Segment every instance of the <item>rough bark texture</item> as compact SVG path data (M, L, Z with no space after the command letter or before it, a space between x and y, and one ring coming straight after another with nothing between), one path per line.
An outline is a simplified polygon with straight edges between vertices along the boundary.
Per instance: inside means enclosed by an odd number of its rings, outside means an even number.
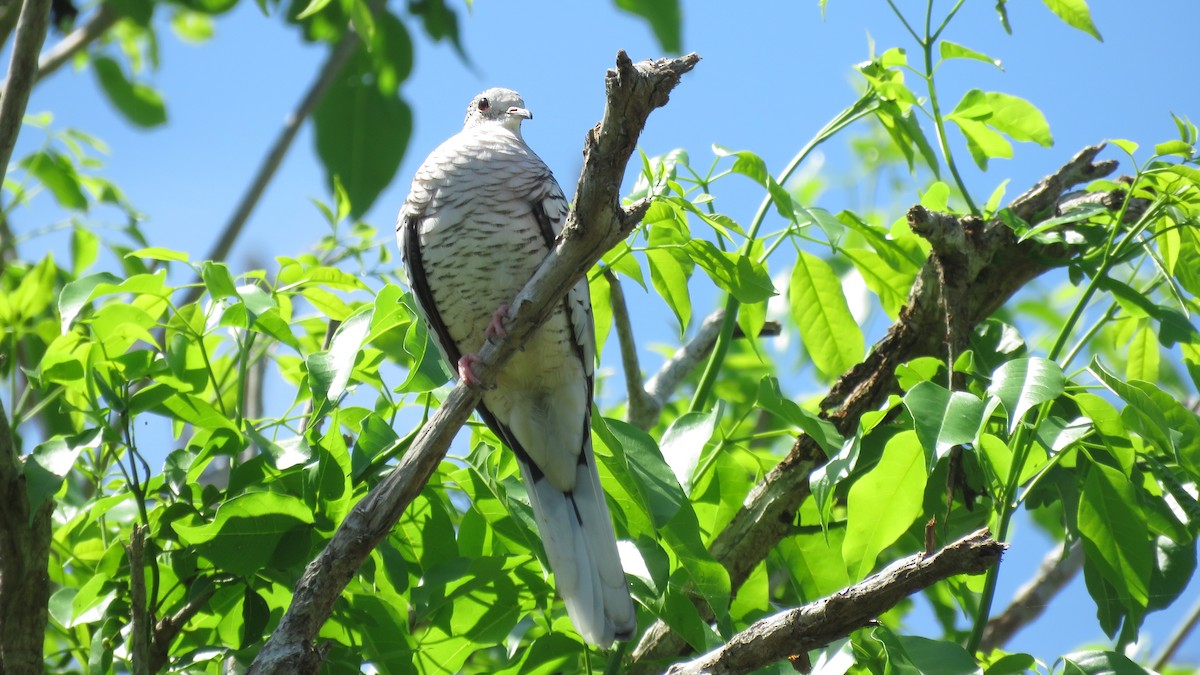
M501 361L516 351L553 310L568 289L610 248L631 232L649 204L645 200L625 209L620 206L620 181L650 112L666 104L670 92L700 59L695 55L633 64L624 52L618 54L616 67L606 75L607 101L603 121L586 135L584 163L572 213L553 251L511 305L506 323L507 338L484 344L476 373L486 384ZM375 545L390 532L409 503L417 496L441 461L454 436L479 401L481 391L460 383L447 397L391 474L354 507L325 549L308 567L295 587L293 601L278 626L251 666L250 673L314 673L319 670L324 653L312 643L341 593Z
M668 675L732 674L748 672L808 651L820 648L872 623L875 618L897 604L904 598L951 576L982 573L999 562L1004 546L992 539L988 531L983 528L931 554L921 552L895 562L859 583L821 600L762 619L734 636L723 646L689 662L675 665L667 670Z
M929 240L934 252L919 274L897 320L861 363L840 377L821 404L824 415L844 433L852 433L864 413L878 408L896 388L895 367L920 356L945 356L947 345L947 305L957 314L953 327L965 336L1031 280L1074 255L1075 249L1061 245L1046 245L1030 240L1018 242L1010 227L1000 220L983 221L932 213L918 205L907 214L911 228ZM793 527L798 508L809 493L808 476L827 460L811 437L800 435L789 452L748 495L742 507L709 548L717 561L727 567L734 592ZM1094 161L1104 145L1087 146L1062 167L1011 202L1007 209L1027 223L1035 224L1059 214L1060 206L1078 196L1067 193L1073 187L1107 175L1117 168L1114 160ZM689 651L687 644L660 621L648 629L634 651L635 673L652 672ZM961 276L943 298L939 275L945 276L947 260L953 265L953 272ZM1112 209L1118 208L1125 195L1114 191L1104 203ZM701 601L697 607L705 619L711 619L711 610Z
M22 467L6 415L0 406L0 673L38 673L43 671L43 645L48 616L49 584L48 568L53 502L48 500L31 513Z

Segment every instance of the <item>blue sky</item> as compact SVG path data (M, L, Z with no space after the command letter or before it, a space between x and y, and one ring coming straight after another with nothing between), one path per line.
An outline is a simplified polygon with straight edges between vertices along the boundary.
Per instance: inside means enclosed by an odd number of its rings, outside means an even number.
M143 228L152 244L186 251L196 260L206 254L281 125L324 59L326 49L303 43L296 30L245 2L216 23L216 38L201 46L182 43L168 33L160 11L162 68L147 77L165 95L170 123L151 132L134 128L119 117L101 95L89 70L62 69L34 91L29 112L54 111L56 128L77 127L99 136L112 148L103 171L148 218ZM1026 98L1044 110L1056 140L1052 148L1018 144L1013 160L996 160L987 174L977 171L961 145L956 148L969 186L985 197L1000 180L1011 177L1010 198L1059 166L1081 147L1108 137L1128 138L1148 147L1175 135L1170 111L1200 121L1200 95L1194 85L1194 33L1200 14L1196 0L1160 0L1150 3L1091 2L1104 44L1059 22L1040 2L1009 2L1014 36L1004 34L989 1L969 1L944 37L1001 59L1005 70L966 60L945 66L941 85L947 109L970 87L1000 91ZM669 106L654 113L640 143L647 155L686 147L698 167L708 165L711 143L758 152L777 171L820 126L855 99L853 64L868 58L869 48L915 47L882 1L830 0L823 20L816 2L761 1L740 3L690 2L684 6L684 48L705 58L676 91ZM416 42L415 72L401 89L417 116L410 149L395 180L364 220L389 233L413 172L427 152L460 128L464 107L475 92L495 85L520 90L536 118L525 126L526 139L554 170L569 194L575 187L583 136L603 111L603 74L621 48L637 59L663 55L644 22L603 2L477 0L471 12L457 4L464 43L473 65L465 65L447 44L433 45L410 23ZM228 260L236 271L251 257L268 266L273 256L295 254L327 232L309 197L329 198L307 125ZM1008 647L1048 659L1103 637L1081 582L1051 606L1042 623L1020 634ZM855 168L845 137L825 145L820 161L832 184L816 205L835 211L855 205L852 192L842 187ZM1046 544L1032 528L1017 528L1017 546L1006 558L998 602L1002 603L1036 565ZM1155 652L1200 590L1195 582L1173 610L1150 616L1147 632ZM760 194L731 184L718 207L739 220L749 220ZM52 208L41 206L13 215L13 228L24 233L62 218ZM675 334L663 311L645 319L644 342L671 342ZM62 243L51 236L24 244L26 258ZM1200 637L1193 637L1180 655L1200 663ZM15 157L41 143L36 133L25 133ZM814 384L796 378L793 392L813 391ZM653 370L659 362L647 351L643 367ZM923 3L897 0L917 14ZM914 193L903 195L901 208L917 201ZM697 317L712 309L697 298Z

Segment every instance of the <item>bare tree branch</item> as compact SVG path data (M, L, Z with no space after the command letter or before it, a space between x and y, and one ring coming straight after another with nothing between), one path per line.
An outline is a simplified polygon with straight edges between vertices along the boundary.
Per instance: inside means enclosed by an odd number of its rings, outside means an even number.
M667 670L668 675L716 675L745 673L834 642L871 623L906 597L949 577L961 574L980 574L998 563L1005 546L991 538L987 529L981 529L931 554L921 552L897 561L859 583L821 600L762 619L734 636L725 645L689 662L675 665Z
M637 351L638 347L633 332L628 308L620 281L611 269L605 269L604 276L609 285L614 324L617 334L620 347L628 400L626 420L636 425L638 420L650 419L652 424L661 406L649 412L655 406L655 402L646 391L642 383L642 375Z
M645 385L645 391L648 397L635 413L632 408L627 420L633 425L643 429L648 429L653 426L666 403L689 374L700 365L715 343L722 324L724 309L718 309L704 319L696 334L675 353Z
M148 613L147 593L144 570L145 560L145 542L146 526L138 524L133 527L130 542L126 547L130 568L130 600L131 622L130 657L133 675L150 675L150 650L151 620Z
M121 18L110 3L101 3L86 21L60 40L40 57L37 82L49 76L72 58L77 53L101 36Z
M213 584L191 599L177 612L160 620L154 627L153 642L150 658L149 670L153 673L159 673L167 663L170 645L190 619L205 607L218 588L217 584Z
M44 638L48 616L50 585L48 571L53 501L48 499L31 513L21 457L5 411L0 404L0 672L21 673L42 671Z
M496 368L522 344L553 311L564 294L602 254L630 233L648 206L645 200L625 209L620 206L620 180L651 110L666 104L670 92L699 59L696 55L633 64L624 52L619 52L616 68L606 74L606 106L603 121L588 133L585 143L584 165L570 217L553 250L509 307L506 338L484 344L477 373L484 382L492 381ZM355 506L322 553L308 567L294 589L293 602L251 666L250 673L314 673L319 669L322 655L311 643L346 585L376 544L389 533L409 503L415 498L439 464L453 438L481 397L481 391L459 382L416 438L392 473Z
M1043 614L1052 599L1073 580L1082 568L1084 559L1081 545L1077 541L1065 549L1061 547L1050 552L1043 560L1034 578L1020 589L1013 601L1003 612L991 618L986 625L979 650L984 653L1003 647L1020 629L1034 621Z
M48 26L50 0L25 0L18 21L8 75L0 96L0 183L3 182L22 123L31 91L37 76L38 68L37 55L44 41Z
M1178 650L1196 627L1200 625L1200 600L1199 598L1189 611L1186 618L1169 639L1161 654L1155 661L1153 667L1154 671L1162 671L1167 668Z
M1067 245L1047 245L1030 240L1019 242L1005 222L945 220L919 207L910 211L910 222L920 221L915 228L932 228L933 247L961 247L967 258L963 268L970 274L964 286L961 313L964 330L972 330L1028 282L1077 252ZM824 415L844 433L852 432L864 412L878 408L895 389L895 367L916 357L943 354L946 322L934 263L927 262L915 281L906 304L895 323L861 363L841 376L821 405ZM789 452L748 495L742 507L709 548L715 559L727 568L734 593L752 571L792 528L799 506L809 494L808 476L827 460L811 437L800 435ZM1114 160L1094 161L1104 145L1086 147L1061 168L1009 203L1010 212L1033 225L1054 215L1066 191L1077 185L1105 176L1117 168ZM653 665L688 652L688 645L660 621L647 630L634 652L634 661L648 664L630 672L651 672ZM703 618L712 618L706 603L697 603ZM961 238L943 229L950 226L964 230Z

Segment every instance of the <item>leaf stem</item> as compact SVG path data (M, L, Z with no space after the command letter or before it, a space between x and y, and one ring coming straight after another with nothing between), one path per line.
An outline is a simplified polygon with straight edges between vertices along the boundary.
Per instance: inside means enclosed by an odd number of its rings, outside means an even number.
M960 0L943 21L936 32L931 31L933 2L927 2L925 21L925 38L918 41L922 48L924 59L925 74L924 78L928 89L930 106L938 143L944 159L965 202L971 213L978 216L980 212L970 196L950 150L943 117L940 106L934 77L933 46L944 29L962 4Z
M705 367L689 408L690 412L701 412L707 408L715 380L722 366L734 332L740 303L733 295L727 294L723 322L711 355ZM780 174L777 183L784 184L814 149L847 126L873 111L878 103L874 91L867 91L859 99L828 122L792 159ZM746 241L742 248L742 254L749 254L772 202L769 191L760 204L748 231Z

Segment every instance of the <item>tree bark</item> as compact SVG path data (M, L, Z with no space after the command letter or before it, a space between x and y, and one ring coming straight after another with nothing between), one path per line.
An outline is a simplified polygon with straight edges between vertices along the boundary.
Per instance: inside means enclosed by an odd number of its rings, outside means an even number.
M876 617L890 609L906 597L949 577L961 574L980 574L999 562L1005 546L992 539L987 529L981 529L933 553L921 552L895 562L879 572L829 597L760 620L734 636L725 645L689 662L674 665L667 670L667 675L718 675L743 673L820 648L873 623Z

